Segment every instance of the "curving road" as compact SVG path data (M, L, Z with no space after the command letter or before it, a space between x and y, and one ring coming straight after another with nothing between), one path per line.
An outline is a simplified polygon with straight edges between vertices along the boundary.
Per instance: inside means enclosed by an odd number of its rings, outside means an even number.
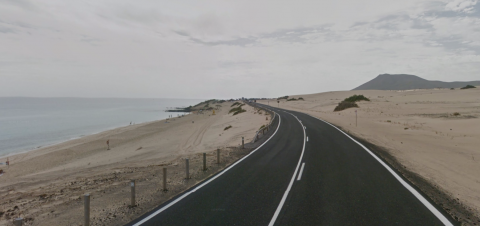
M346 134L326 122L302 113L264 106L277 112L277 127L273 135L261 146L245 157L223 171L172 199L127 225L454 225L458 224L440 209L436 207L420 193L371 152Z

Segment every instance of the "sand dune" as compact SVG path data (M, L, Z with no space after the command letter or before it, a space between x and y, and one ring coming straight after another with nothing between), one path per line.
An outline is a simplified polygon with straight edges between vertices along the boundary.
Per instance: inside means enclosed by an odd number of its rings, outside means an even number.
M345 131L379 146L387 149L389 153L398 159L406 168L431 182L447 193L456 198L479 216L480 203L480 88L466 90L452 90L446 89L390 91L347 91L291 96L296 98L303 97L306 101L280 101L280 107L307 113L323 119L341 127ZM342 100L354 94L362 94L370 98L370 102L358 102L359 108L352 108L337 112L332 112L336 105ZM358 110L358 126L355 125L355 110ZM456 111L460 115L454 115Z

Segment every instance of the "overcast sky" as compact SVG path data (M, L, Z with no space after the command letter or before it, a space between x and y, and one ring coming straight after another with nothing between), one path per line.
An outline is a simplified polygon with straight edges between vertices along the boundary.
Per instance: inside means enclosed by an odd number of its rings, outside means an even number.
M360 0L303 1L259 0L241 0L237 1L219 0L200 1L118 0L0 0L0 96L67 97L116 97L193 98L276 97L281 95L315 93L336 90L349 90L384 73L395 74L399 73L412 74L431 80L454 81L480 80L480 3L476 0Z

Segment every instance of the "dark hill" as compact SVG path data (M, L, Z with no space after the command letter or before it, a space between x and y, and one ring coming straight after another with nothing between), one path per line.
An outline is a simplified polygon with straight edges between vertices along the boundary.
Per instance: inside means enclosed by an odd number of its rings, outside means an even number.
M480 81L462 82L452 82L432 81L426 80L417 76L413 75L401 74L381 74L372 80L368 82L361 85L353 90L397 90L420 89L447 88L460 88L469 85L480 86Z

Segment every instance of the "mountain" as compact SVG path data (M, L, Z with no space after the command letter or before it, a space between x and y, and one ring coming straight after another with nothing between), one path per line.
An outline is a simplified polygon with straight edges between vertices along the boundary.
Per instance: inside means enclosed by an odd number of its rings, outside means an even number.
M397 90L420 89L447 88L460 88L469 85L480 86L480 81L462 82L450 82L434 81L426 80L417 76L413 75L403 74L381 74L372 80L361 85L353 90Z

